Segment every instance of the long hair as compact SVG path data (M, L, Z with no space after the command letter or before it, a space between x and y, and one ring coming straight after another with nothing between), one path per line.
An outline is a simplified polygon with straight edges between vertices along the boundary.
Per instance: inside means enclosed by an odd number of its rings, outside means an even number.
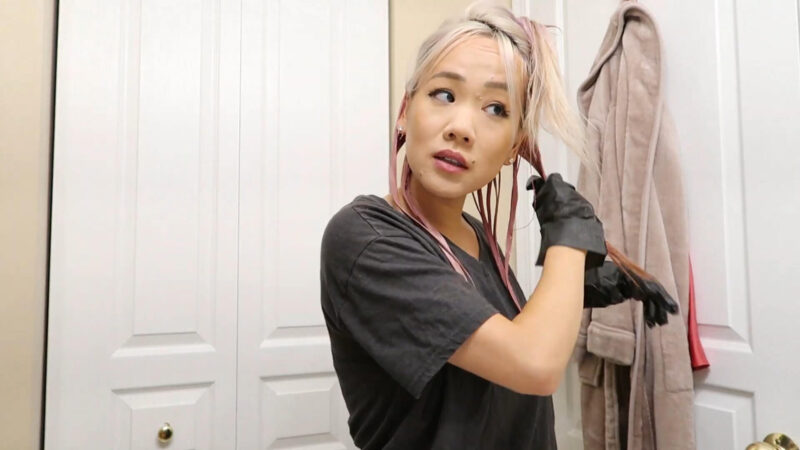
M482 1L469 5L463 14L446 21L422 43L416 59L414 69L406 84L398 118L404 114L409 100L416 93L421 81L449 51L471 36L488 36L497 42L504 65L511 99L510 116L515 125L512 142L520 142L520 149L512 164L513 170L510 216L506 233L506 250L511 246L518 193L517 178L522 158L531 162L542 177L546 177L536 143L540 127L562 140L590 170L598 171L598 162L586 151L585 134L581 119L569 106L561 79L556 53L547 28L525 17L516 17L508 8ZM413 175L407 159L403 160L400 188L397 182L398 153L405 142L405 135L395 124L391 146L389 170L390 193L396 205L408 205L402 211L427 231L436 241L455 271L471 282L471 276L455 255L442 234L431 225L410 193L410 180ZM481 217L484 231L487 235L495 264L508 291L519 309L521 304L510 282L508 259L504 258L497 244L497 209L493 213L492 198L497 205L502 180L499 174L482 189L473 192L472 196ZM648 278L644 272L609 246L609 255L622 266ZM516 63L517 58L521 59L522 65Z

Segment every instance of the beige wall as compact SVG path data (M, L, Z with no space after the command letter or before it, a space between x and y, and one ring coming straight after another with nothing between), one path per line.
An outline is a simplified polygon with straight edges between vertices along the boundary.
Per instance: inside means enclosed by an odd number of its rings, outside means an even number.
M50 147L52 70L55 0L0 0L0 120L0 218L0 292L0 450L38 449L40 438L46 281Z
M424 39L430 34L447 18L464 10L474 0L390 0L390 62L392 129L404 91L405 82L412 69L417 50ZM505 166L502 173L503 183L498 214L498 230L505 230L508 222L502 219L508 217L509 213L511 169ZM480 218L471 196L467 196L464 210L476 217ZM497 0L497 3L510 7L512 0ZM504 249L506 242L500 242L500 246Z

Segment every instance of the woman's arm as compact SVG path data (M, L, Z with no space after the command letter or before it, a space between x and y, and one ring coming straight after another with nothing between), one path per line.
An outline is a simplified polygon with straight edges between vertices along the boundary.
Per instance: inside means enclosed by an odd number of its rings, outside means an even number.
M550 395L557 389L576 342L583 306L583 287L586 251L555 244L547 249L541 278L536 288L519 315L511 321L499 314L492 316L467 339L449 359L450 363L495 383L520 393L539 395Z

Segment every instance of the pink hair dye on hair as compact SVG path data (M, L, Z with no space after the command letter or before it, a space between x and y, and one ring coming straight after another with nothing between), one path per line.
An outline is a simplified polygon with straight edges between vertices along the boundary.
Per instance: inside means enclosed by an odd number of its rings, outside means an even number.
M395 205L407 204L410 211L400 208L403 212L427 231L434 238L454 269L465 278L468 282L472 283L471 277L461 262L455 255L442 234L432 226L420 211L416 201L410 193L410 178L412 174L408 161L404 160L401 182L402 189L398 189L397 182L397 162L398 152L405 142L405 135L399 131L395 123L390 154L389 174L390 192ZM497 217L497 210L492 216L492 188L495 187L495 202L499 202L499 193L502 179L499 175L486 186L487 191L485 201L481 189L472 194L480 214L485 234L488 238L493 258L503 281L517 308L521 311L521 304L511 284L509 273L509 265L508 260L503 258L497 243L496 231ZM510 216L506 238L506 249L510 248L513 236L513 230L517 199L517 185L516 180L519 168L519 158L515 158L513 165L512 193L511 197ZM408 97L407 93L403 96L398 117L402 116L407 106ZM399 202L400 196L405 202ZM477 192L477 201L475 198Z

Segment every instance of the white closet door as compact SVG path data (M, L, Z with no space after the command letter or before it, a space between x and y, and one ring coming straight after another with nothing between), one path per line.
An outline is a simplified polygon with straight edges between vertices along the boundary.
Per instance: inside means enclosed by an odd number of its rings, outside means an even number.
M291 448L354 448L347 429L347 415L332 364L329 341L320 307L319 272L321 234L329 218L357 194L388 192L389 97L388 86L388 2L369 0L243 0L241 171L239 297L238 447L242 449Z
M800 128L796 127L800 112L800 31L797 1L752 2L731 0L685 4L660 0L645 1L658 19L664 34L664 48L667 61L667 99L680 134L688 197L691 253L693 258L700 334L712 368L695 376L695 414L698 448L742 448L772 432L783 432L800 443L800 362L796 357L800 352L795 322L800 315L800 234L796 231L800 218Z
M55 115L55 139L46 403L45 448L54 450L81 449L161 449L157 433L167 422L173 431L169 449L228 449L235 448L237 253L240 39L240 6L237 0L70 0L60 1Z

